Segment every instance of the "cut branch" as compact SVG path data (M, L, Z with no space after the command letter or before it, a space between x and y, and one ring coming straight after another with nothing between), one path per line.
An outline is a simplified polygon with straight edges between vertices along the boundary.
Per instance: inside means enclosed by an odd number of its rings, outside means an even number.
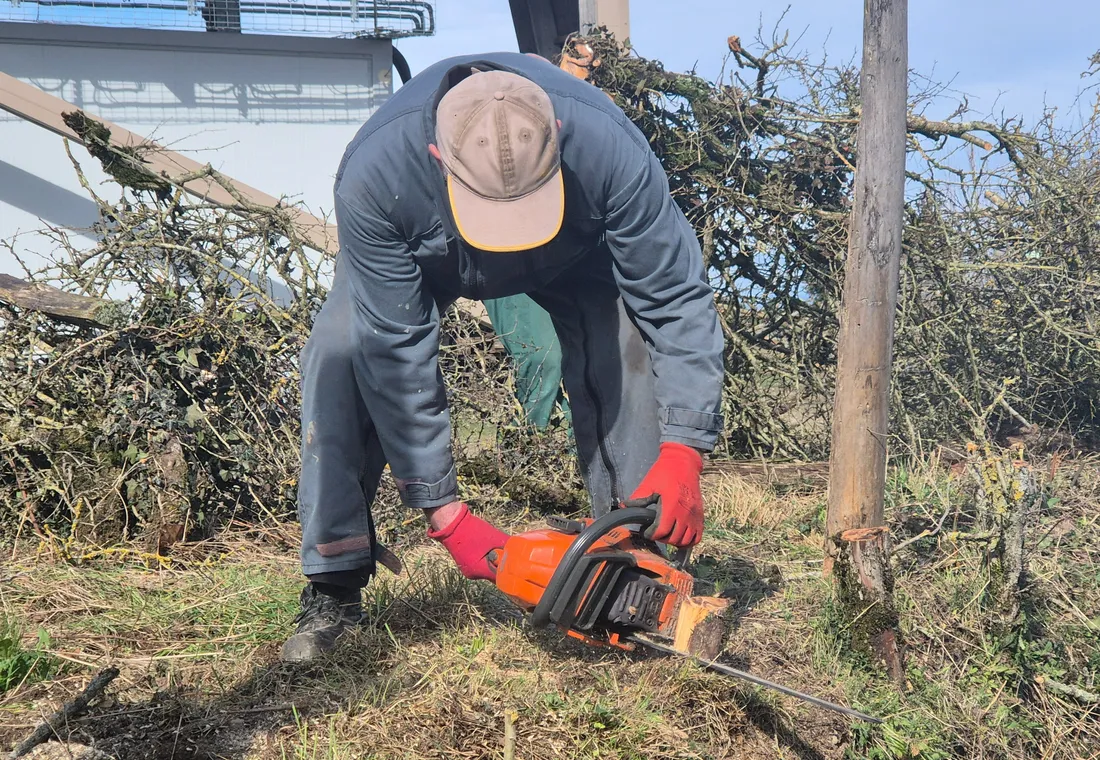
M18 308L42 313L62 321L80 326L93 326L104 327L108 325L101 316L106 308L116 306L112 302L90 297L68 293L41 283L30 283L15 277L0 273L0 302Z
M907 118L907 128L909 132L936 139L946 136L955 137L982 148L988 151L994 148L993 144L972 134L976 131L983 131L996 137L1000 140L1003 133L994 125L984 122L973 121L969 122L957 122L933 121L919 115L911 114Z
M1049 690L1063 695L1071 697L1077 701L1089 704L1100 704L1100 695L1085 690L1078 687L1062 683L1056 680L1041 675L1036 677L1036 682L1043 686Z
M110 667L99 672L82 692L52 715L43 723L9 755L9 760L14 760L30 752L33 748L55 736L66 723L85 712L92 703L120 673L118 667Z

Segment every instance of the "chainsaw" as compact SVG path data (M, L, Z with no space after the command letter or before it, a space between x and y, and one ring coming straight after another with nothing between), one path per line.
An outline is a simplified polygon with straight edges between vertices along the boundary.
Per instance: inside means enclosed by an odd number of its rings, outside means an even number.
M694 579L687 569L691 550L677 550L669 557L658 544L645 538L643 533L658 517L653 503L646 506L623 506L595 519L548 518L548 527L511 536L494 557L497 587L522 609L529 613L531 625L540 628L555 625L569 636L591 645L632 651L638 646L691 659L708 668L792 696L812 704L876 724L882 720L767 680L717 661L724 646L726 626L722 616L730 600L693 595Z

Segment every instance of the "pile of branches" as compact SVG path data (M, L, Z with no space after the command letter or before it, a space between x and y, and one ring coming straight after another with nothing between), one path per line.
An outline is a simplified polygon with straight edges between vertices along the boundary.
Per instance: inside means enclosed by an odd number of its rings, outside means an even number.
M300 442L300 354L331 281L334 259L306 247L284 210L241 204L228 209L165 188L165 183L112 175L122 186L121 200L111 203L93 191L76 159L74 169L100 209L99 243L90 249L54 229L56 251L49 264L18 279L0 275L0 523L7 533L32 531L41 537L105 541L141 534L157 552L186 536L206 535L231 521L281 520L295 516ZM582 492L575 468L568 462L565 430L535 435L521 424L505 355L478 320L453 310L447 314L442 363L450 391L464 491L479 503L508 502L547 508L579 507ZM377 509L398 510L398 500L388 476ZM232 192L234 187L211 170L210 176Z
M0 295L0 512L11 530L83 532L104 538L144 531L160 547L184 535L208 531L232 519L283 518L294 515L300 438L298 358L331 279L332 257L308 250L283 209L217 206L185 196L170 182L135 172L129 155L118 201L101 198L73 165L100 210L99 242L89 250L55 229L56 255L45 268L24 273L28 282L51 283L87 307L52 317ZM839 306L860 107L858 71L790 55L783 40L758 43L755 55L730 38L730 75L715 83L624 52L607 35L586 39L597 55L590 75L645 133L668 173L672 193L698 233L715 289L726 341L725 429L720 454L819 459L827 453ZM1063 431L1084 448L1100 441L1100 417L1092 409L1100 384L1100 348L1095 337L1100 277L1094 239L1100 214L1096 113L1076 133L1059 133L1051 116L1029 133L1013 122L964 121L965 108L940 121L922 115L941 95L931 86L913 96L909 119L910 177L895 354L894 432L916 443ZM512 389L509 359L478 320L451 309L445 316L442 364L449 390L463 492L477 502L556 510L584 505L565 427L535 434L525 428ZM380 507L397 509L392 489L384 489Z
M894 431L912 444L1023 435L1048 441L1060 432L1084 448L1100 444L1100 419L1094 406L1100 379L1100 345L1096 340L1100 260L1096 246L1100 208L1100 120L1095 109L1076 133L1060 132L1051 113L1029 132L1013 119L997 122L965 120L966 102L941 121L924 115L943 100L941 88L929 85L910 95L907 205L893 385ZM715 82L665 70L659 62L620 52L613 40L605 36L584 41L597 54L592 76L646 135L668 173L672 194L697 231L712 276L727 341L726 435L721 446L729 454L820 458L827 454L840 298L860 112L858 68L817 63L790 53L785 39L758 40L756 55L730 37L730 74Z
M298 442L297 357L324 292L319 271L282 215L272 209L225 209L187 199L180 193L146 192L130 187L119 202L108 202L93 193L101 214L101 242L89 251L76 246L62 233L57 233L58 253L46 268L28 275L29 280L59 284L66 292L79 295L87 309L58 318L8 305L0 318L0 496L6 524L48 534L68 527L102 538L132 534L138 528L169 543L211 521L286 513L293 505Z

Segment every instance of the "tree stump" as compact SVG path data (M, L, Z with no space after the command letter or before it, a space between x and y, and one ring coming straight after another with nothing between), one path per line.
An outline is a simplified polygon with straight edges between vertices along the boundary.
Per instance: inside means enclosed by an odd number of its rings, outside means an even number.
M854 651L866 655L883 666L891 679L900 686L904 686L905 679L900 637L898 633L899 616L893 601L894 581L889 562L889 532L886 526L852 529L844 531L833 538L835 553L832 570L835 582L835 597L846 623L851 647Z

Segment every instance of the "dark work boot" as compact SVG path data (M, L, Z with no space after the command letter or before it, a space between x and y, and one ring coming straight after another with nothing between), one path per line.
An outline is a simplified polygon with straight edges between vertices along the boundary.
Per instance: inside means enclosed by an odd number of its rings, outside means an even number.
M360 623L363 617L361 609L361 591L357 588L343 588L327 584L308 583L300 596L301 611L295 619L297 630L282 646L281 659L288 662L308 662L333 649L338 638L348 630Z

